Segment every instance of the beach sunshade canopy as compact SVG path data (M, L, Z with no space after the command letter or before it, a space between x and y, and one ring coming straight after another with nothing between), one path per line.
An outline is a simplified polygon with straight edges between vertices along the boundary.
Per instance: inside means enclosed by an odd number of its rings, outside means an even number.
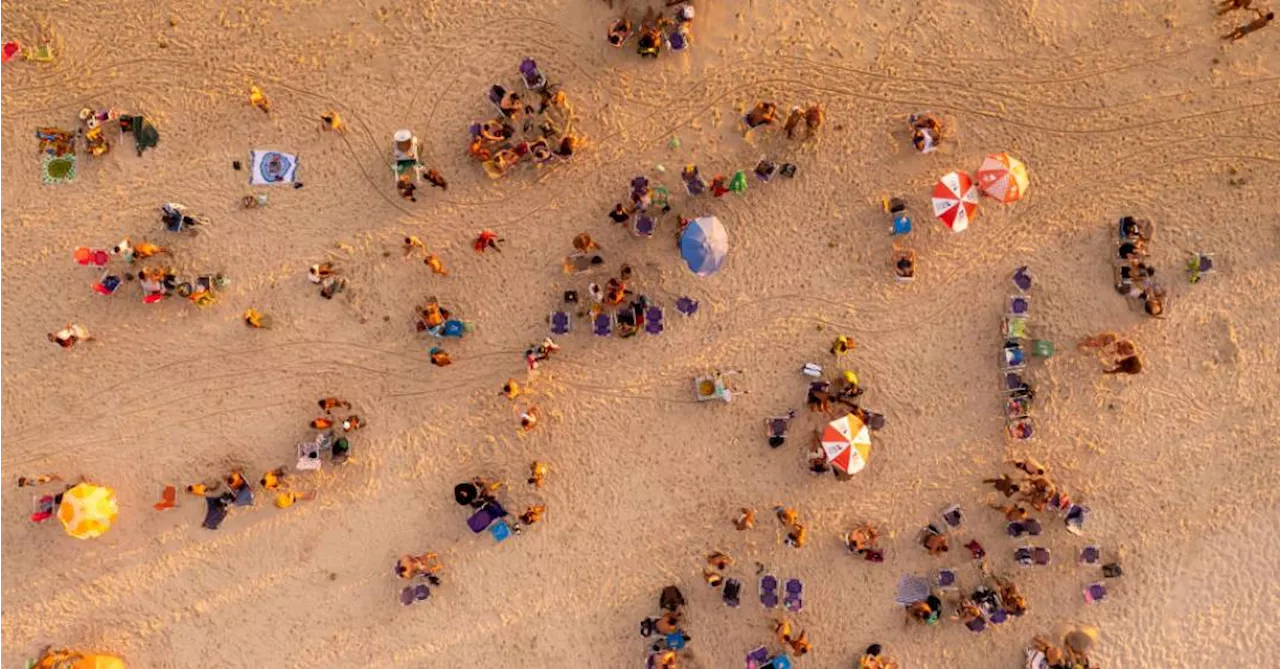
M456 485L454 491L456 503L462 506L468 506L479 497L479 489L472 483L468 482L464 482Z
M977 173L978 184L983 193L1003 203L1007 203L1019 200L1025 195L1029 186L1029 181L1025 164L1005 153L986 155Z
M941 221L955 232L960 232L966 229L973 218L977 216L978 198L978 191L971 177L965 172L953 171L943 176L934 187L932 194L933 212Z
M682 233L680 240L680 252L691 271L700 276L708 276L720 270L724 263L728 252L728 239L727 232L716 216L708 216L695 219L688 224Z
M79 539L86 539L98 537L107 531L118 515L118 508L114 492L109 488L86 483L80 483L64 493L57 515L68 534Z
M828 461L835 468L849 474L857 473L865 467L869 459L871 444L868 428L861 420L852 414L843 417L830 422L823 430L821 436L821 443Z

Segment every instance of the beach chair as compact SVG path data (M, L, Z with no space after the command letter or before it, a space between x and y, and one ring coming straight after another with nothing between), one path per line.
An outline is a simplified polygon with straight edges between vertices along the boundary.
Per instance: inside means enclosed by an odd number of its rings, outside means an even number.
M779 584L777 578L771 574L764 574L759 581L759 593L761 604L767 609L773 609L777 607L779 603L778 588Z
M941 512L941 517L950 529L957 529L963 522L964 514L959 504L951 504Z
M987 620L983 617L977 617L965 623L966 628L975 633L981 633L987 628Z
M1089 511L1088 508L1078 504L1071 504L1066 511L1065 523L1067 530L1077 535L1083 534L1083 525Z
M303 471L313 471L322 468L322 461L320 457L320 449L317 440L307 442L299 442L297 445L297 458L296 469Z
M1096 565L1100 560L1100 548L1095 545L1087 545L1082 547L1078 556L1078 563L1082 565Z
M1092 603L1099 602L1105 599L1107 595L1107 588L1102 582L1096 582L1086 586L1083 590L1083 595L1086 603Z
M783 602L784 607L789 611L793 613L800 613L803 609L803 582L798 579L787 579L784 588L785 592Z
M1046 547L1024 546L1016 549L1014 553L1014 559L1020 565L1025 567L1030 566L1047 566L1050 562L1050 552Z
M29 519L35 523L43 523L53 516L57 512L54 495L32 495L32 511Z
M521 62L519 68L522 80L526 88L530 90L540 90L547 85L547 78L540 71L533 58L526 57Z
M761 158L753 170L758 179L767 182L773 178L778 173L779 168L776 163L765 158Z
M1029 271L1027 266L1022 266L1015 269L1011 278L1016 289L1021 293L1025 293L1029 291L1033 284L1033 278Z
M632 232L634 236L645 238L650 238L653 236L656 226L654 219L646 214L640 214L633 219Z
M740 581L734 578L730 578L725 581L722 598L726 605L733 608L740 607L740 596L742 585Z
M699 303L691 297L679 297L676 302L676 308L678 312L687 317L693 315L698 311Z
M990 613L988 617L989 622L996 624L1002 624L1008 620L1008 612L1003 608L998 608Z
M571 330L571 319L569 313L562 311L553 311L548 318L551 334L560 335L568 334Z
M769 657L768 651L765 646L760 646L746 654L746 669L758 669L768 661Z
M1026 317L1018 316L1006 316L1002 322L1002 335L1007 340L1019 340L1027 338L1027 321Z
M1025 535L1030 536L1036 536L1040 535L1042 531L1042 527L1038 520L1030 518L1024 521L1012 521L1006 524L1006 532L1010 537L1019 538Z
M1026 398L1012 397L1005 398L1005 415L1007 421L1028 417L1031 404Z
M488 502L470 516L467 521L468 526L475 534L479 534L487 530L492 523L507 515L507 513L498 502Z
M1214 258L1213 254L1200 253L1196 252L1193 256L1187 263L1186 268L1188 275L1189 282L1193 284L1198 283L1203 276L1216 272Z
M934 583L935 587L945 591L952 591L958 589L958 582L957 575L953 569L940 569L935 572Z
M1010 395L1014 395L1021 391L1025 384L1023 377L1018 371L1014 370L1002 372L1002 388L1005 393Z
M687 30L684 26L678 26L666 35L667 44L671 51L678 52L685 50L689 44L689 34Z
M664 310L658 306L648 306L644 312L644 328L647 333L651 335L660 335L664 330Z
M426 584L420 584L415 586L408 586L403 589L399 597L400 601L403 606L409 606L419 601L424 601L428 599L430 595L430 590Z
M1011 317L1026 317L1029 315L1030 301L1030 297L1023 295L1009 296L1009 301L1007 315Z
M1016 441L1028 441L1034 437L1034 425L1030 417L1024 417L1006 421L1006 433L1009 438Z
M593 334L597 336L606 337L612 335L614 322L612 313L603 312L596 315L593 320Z

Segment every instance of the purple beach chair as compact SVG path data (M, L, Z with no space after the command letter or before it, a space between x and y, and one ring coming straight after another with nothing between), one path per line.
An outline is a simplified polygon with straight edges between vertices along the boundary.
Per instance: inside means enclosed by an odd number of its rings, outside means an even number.
M803 611L803 583L798 579L788 579L784 585L785 593L783 603L785 608L792 613L797 613Z
M557 335L563 335L569 333L571 329L571 320L569 314L563 311L555 311L550 314L549 319L551 333Z
M612 315L608 313L599 313L593 321L593 335L605 337L612 335L613 321Z
M661 334L664 330L664 311L661 307L655 306L650 306L645 310L644 317L645 325L644 323L645 330L648 334L655 335Z
M1029 271L1027 266L1021 266L1016 268L1012 276L1013 283L1018 290L1024 293L1029 291L1033 284L1033 278Z
M957 588L957 576L954 570L948 569L940 569L936 572L935 579L935 584L939 589L950 590Z
M1030 518L1024 521L1012 521L1007 524L1006 530L1008 535L1015 538L1021 537L1025 535L1032 536L1039 536L1042 531L1042 527L1038 520Z
M759 585L761 603L767 609L771 609L776 608L779 602L778 591L778 581L776 577L770 574L766 574L760 578Z
M538 90L546 86L547 82L546 76L542 74L533 59L526 57L522 61L519 67L520 74L527 89Z
M965 626L972 632L979 633L985 630L987 626L987 621L983 617L978 617L965 623Z
M1041 547L1024 546L1015 550L1015 561L1022 566L1044 566L1049 564L1051 559L1050 552L1047 548Z
M1009 296L1008 316L1023 317L1028 316L1030 305L1030 297L1023 295Z
M408 586L403 589L400 595L400 601L402 605L409 606L418 601L425 601L430 595L430 591L427 585L423 584L415 586Z
M1004 608L999 608L990 614L989 621L994 624L1002 624L1008 620L1008 613Z
M960 505L956 504L952 504L942 511L941 516L947 526L953 529L957 528L963 523L964 515Z
M1107 590L1105 585L1100 582L1096 582L1085 587L1083 591L1083 595L1086 603L1092 603L1101 601L1105 599L1107 595Z
M677 311L686 317L694 315L698 311L699 303L692 298L685 296L677 299L676 304Z
M656 225L654 219L646 214L640 214L634 220L632 228L633 234L638 237L648 238L653 236Z
M1083 565L1092 565L1097 564L1100 560L1100 547L1093 545L1087 545L1082 548L1078 558L1078 562Z

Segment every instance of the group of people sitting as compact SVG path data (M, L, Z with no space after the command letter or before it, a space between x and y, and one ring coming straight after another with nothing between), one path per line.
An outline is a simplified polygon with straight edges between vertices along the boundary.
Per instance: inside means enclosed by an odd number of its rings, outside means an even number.
M1010 462L1018 473L1012 476L1006 472L995 478L984 479L983 483L990 485L1007 499L1018 497L1012 504L995 505L991 506L1002 513L1010 524L1010 536L1016 536L1015 530L1018 524L1027 525L1032 519L1029 509L1040 512L1050 509L1063 514L1065 527L1074 534L1081 534L1088 509L1072 501L1071 496L1050 478L1045 467L1030 458Z
M1120 219L1118 227L1119 238L1115 266L1115 287L1117 292L1127 297L1142 302L1145 313L1157 317L1163 315L1166 292L1162 285L1155 279L1156 269L1148 263L1149 255L1148 247L1152 238L1153 226L1149 221L1126 216Z
M948 134L947 128L940 118L929 112L924 112L919 114L913 114L908 117L908 124L911 134L913 147L920 153L933 153Z
M647 10L642 19L638 31L633 31L632 21L624 15L611 24L607 33L607 41L613 47L620 48L634 36L637 40L637 53L642 57L657 58L664 44L673 52L681 52L689 46L691 38L690 31L695 12L691 4L683 0L669 0L667 6L676 6L670 17L663 16L651 9Z
M646 618L641 622L640 631L642 637L647 638L657 635L658 639L648 647L647 667L651 669L677 669L679 659L678 652L684 649L691 638L682 628L686 601L678 587L673 585L664 588L660 595L659 604L663 612L658 618Z
M969 630L976 633L986 630L989 623L1002 624L1012 616L1017 617L1027 614L1029 606L1018 585L1010 579L991 574L984 560L980 565L982 580L979 586L967 594L951 600L954 612L950 619L961 623ZM923 598L906 605L906 614L909 620L928 625L940 623L946 604L939 589L933 588ZM956 589L956 582L950 582L945 589Z
M907 203L901 198L895 197L883 201L882 206L892 220L891 235L894 239L892 249L891 260L895 279L900 282L910 282L914 280L916 271L916 252L912 249L899 242L899 237L904 239L911 233L913 228L911 220L907 213Z
M782 125L788 139L795 139L803 129L803 140L815 137L825 122L825 113L821 105L814 103L804 107L794 105ZM770 101L759 101L742 119L744 130L749 133L759 127L778 124L778 105Z
M571 133L572 111L565 94L549 81L531 58L525 58L520 65L520 74L526 89L538 97L537 107L520 94L499 84L492 85L487 94L488 101L495 106L499 115L495 118L471 124L468 154L481 163L486 174L495 179L502 177L513 167L527 158L537 167L558 159L569 160L578 148L578 138Z

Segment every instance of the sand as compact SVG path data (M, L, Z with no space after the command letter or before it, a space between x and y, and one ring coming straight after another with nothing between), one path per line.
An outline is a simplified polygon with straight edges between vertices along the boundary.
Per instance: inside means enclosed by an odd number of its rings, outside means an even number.
M1224 47L1218 37L1245 18L1217 19L1207 2L698 2L693 50L647 62L602 41L612 11L604 1L163 3L86 1L69 4L4 3L4 39L54 39L54 63L7 63L3 76L3 660L13 667L48 643L119 653L133 667L610 667L641 666L645 642L636 633L664 585L678 583L690 599L686 667L729 667L771 636L772 617L754 602L756 564L807 581L806 610L796 618L816 647L798 666L845 667L867 643L881 642L908 667L1016 667L1031 636L1084 622L1102 630L1096 658L1107 667L1262 666L1280 649L1280 542L1276 539L1280 260L1277 27ZM523 379L522 350L542 338L562 290L586 285L559 268L573 235L587 230L603 244L611 272L630 262L638 290L668 305L688 294L703 305L690 320L669 311L662 337L594 339L583 321L530 383L545 419L533 433L518 435L518 408L497 394L505 378ZM1032 612L987 634L905 625L892 597L898 576L952 565L973 582L967 555L930 559L911 539L950 501L969 510L965 532L987 545L993 567L1022 581ZM465 154L467 124L489 113L481 92L531 55L573 100L587 144L570 165L491 182ZM216 533L200 528L200 499L163 513L151 510L162 486L288 464L321 395L348 397L367 420L349 466L298 479L319 498L282 511L267 502L234 513ZM635 240L604 217L639 172L677 187L679 166L697 162L707 176L751 167L762 154L797 162L799 173L720 200L675 198L676 214L720 216L734 247L722 273L700 280L680 264L668 218L652 241ZM803 450L821 418L803 412L806 360L838 368L826 349L837 332L858 341L845 361L867 385L864 405L887 414L868 469L847 483L806 473ZM981 479L1025 453L1039 458L1094 512L1083 539L1046 520L1052 566L1019 570ZM217 304L203 311L179 299L143 306L130 284L112 299L90 293L93 272L70 261L74 246L109 246L124 236L171 244L179 269L221 271L234 281ZM1059 352L1036 367L1038 438L1012 446L1003 438L995 356L1010 270L1025 263L1034 273L1032 329ZM138 158L128 142L100 160L82 157L76 184L41 186L33 128L73 127L84 104L148 113L162 132L161 146ZM970 231L956 236L928 217L927 193L938 176L1004 149L1025 160L1032 176L1030 196L1007 207L987 201ZM12 485L18 475L88 476L118 491L121 518L104 538L83 542L26 521L30 491ZM1153 259L1174 295L1167 319L1147 319L1110 287L1115 219L1127 213L1157 222ZM470 534L449 492L454 483L480 473L511 480L511 506L546 502L547 520L504 544ZM789 143L775 131L743 140L735 119L760 98L826 105L827 125L817 142ZM384 171L393 131L413 127L452 186L402 203ZM302 189L270 188L267 208L241 210L247 176L230 165L256 147L300 152ZM431 294L478 326L441 369L427 363L428 340L412 331L414 307ZM906 194L917 220L918 280L893 283L882 195ZM432 550L446 560L445 585L429 602L404 610L390 566L399 554ZM1139 377L1107 376L1073 341L1106 330L1135 339L1148 366ZM909 150L903 117L927 108L954 120L958 137L929 157ZM728 610L699 578L703 555L718 548L739 560L729 573L747 582L743 607ZM1088 541L1125 565L1106 603L1085 605L1079 589L1097 576L1071 558ZM694 404L690 378L712 368L746 370L732 405ZM853 561L839 537L863 519L886 528L887 563ZM154 209L170 199L210 216L213 225L197 238L166 235ZM337 257L352 285L346 296L327 302L305 278L308 265ZM810 546L792 550L766 509L793 504L811 524ZM452 272L444 278L400 257L402 235L420 235ZM766 447L760 421L793 406L802 412L784 449ZM1192 287L1179 272L1190 250L1215 252L1221 271ZM44 337L70 321L86 325L98 339L65 351ZM506 238L503 253L474 254L469 241L484 227ZM534 458L553 467L546 489L532 492L522 483ZM739 505L762 510L757 529L738 534L729 521ZM251 305L274 316L274 330L246 329L238 315ZM320 131L318 116L332 107L350 124L344 137ZM251 82L273 101L270 117L246 104Z

